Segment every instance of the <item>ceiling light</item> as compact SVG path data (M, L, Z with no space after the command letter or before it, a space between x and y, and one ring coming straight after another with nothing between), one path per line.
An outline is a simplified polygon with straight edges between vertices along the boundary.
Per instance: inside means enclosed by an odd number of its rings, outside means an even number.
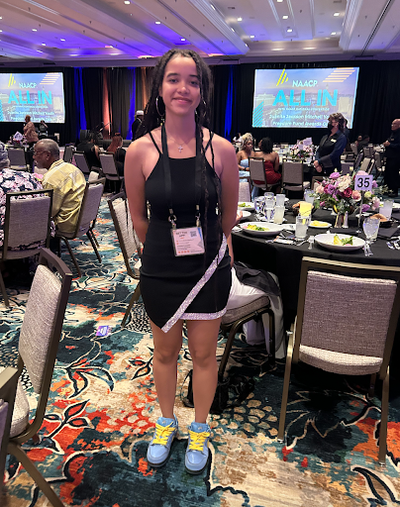
M4 32L2 31L4 30L0 30L0 33Z
M111 45L105 45L105 49L106 48L112 49L114 47Z
M37 29L33 28L32 30L33 32L37 32Z
M210 4L211 8L214 10L216 10L213 4Z
M0 16L0 20L4 19L2 17L2 16Z
M183 42L187 40L184 38L179 39Z
M283 50L283 48L272 48L273 51L279 51Z
M235 31L232 27L231 29L235 34Z
M333 14L335 15L333 16L337 17L341 14L337 12Z
M61 38L60 41L65 42L65 39L63 38Z
M46 46L46 44L44 43L42 43L42 46Z
M277 0L278 3L282 3L284 1L282 0Z
M291 33L294 31L290 28L288 28L287 31L287 33Z
M155 24L159 25L162 23L160 21L156 21Z
M284 15L283 14L282 19L288 19L289 16L288 15Z
M307 50L312 50L316 48L314 47L305 47L302 49Z
M129 5L131 2L129 0L125 0L124 3L125 5Z
M250 35L250 38L253 38L251 39L255 38L255 35Z
M331 32L332 37L333 36L336 35L336 32Z
M236 21L241 22L242 20L242 18L240 17L236 19L238 20Z

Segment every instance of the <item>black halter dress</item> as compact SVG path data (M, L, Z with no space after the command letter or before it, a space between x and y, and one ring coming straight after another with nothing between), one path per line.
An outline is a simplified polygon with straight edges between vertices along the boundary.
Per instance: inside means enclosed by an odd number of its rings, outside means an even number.
M145 184L145 196L150 206L150 220L143 251L140 284L146 310L151 320L166 333L178 319L197 320L208 320L217 318L225 313L231 282L230 259L216 209L218 202L215 179L218 178L210 164L206 160L206 170L202 177L200 204L201 223L205 246L205 254L175 257L171 234L171 224L168 220L169 208L166 193L163 155L151 135L160 156ZM195 226L195 216L196 194L195 189L196 157L181 159L169 159L172 186L171 191L174 212L177 218L176 224L178 228Z

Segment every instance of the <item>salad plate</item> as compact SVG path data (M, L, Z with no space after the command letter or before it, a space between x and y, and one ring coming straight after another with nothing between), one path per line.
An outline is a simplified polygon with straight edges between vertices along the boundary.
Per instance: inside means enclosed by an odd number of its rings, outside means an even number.
M261 222L246 222L248 223L239 224L239 227L245 232L251 235L258 236L267 236L276 235L283 229L282 225L275 224L271 223Z
M359 237L343 234L319 234L315 236L315 241L319 246L335 251L352 251L357 250L363 248L365 241Z

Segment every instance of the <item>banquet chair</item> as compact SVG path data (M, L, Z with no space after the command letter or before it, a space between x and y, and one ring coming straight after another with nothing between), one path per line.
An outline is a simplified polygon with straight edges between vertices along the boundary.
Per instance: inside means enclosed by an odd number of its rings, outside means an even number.
M249 157L249 166L250 178L251 186L263 189L265 191L274 191L279 187L281 183L280 181L276 183L272 184L267 184L266 177L264 165L264 160L260 158L253 158Z
M86 177L88 177L90 173L90 169L86 160L85 154L82 152L75 152L73 156L76 165L82 172L85 176Z
M278 441L283 441L290 379L291 365L300 361L328 372L345 375L371 375L371 386L373 386L377 372L383 383L378 459L381 464L385 464L389 393L389 362L400 311L400 268L341 262L315 258L303 257L302 264L296 322L293 327L294 332L290 337L287 354L278 436ZM334 312L331 305L321 305L321 301L334 301Z
M359 168L359 171L363 171L367 173L368 173L372 160L372 159L368 157L364 157Z
M10 161L10 168L15 170L24 171L29 171L29 166L26 160L25 150L21 148L13 148L9 147L8 150L8 157Z
M239 180L239 191L238 202L250 202L251 200L251 189L250 182L246 180Z
M87 182L86 185L82 201L76 226L74 232L68 233L56 230L56 237L63 240L67 247L69 253L77 271L80 278L82 274L75 256L70 245L69 240L76 239L86 234L98 259L100 264L102 260L97 248L98 244L97 240L93 232L104 188L105 178L101 178L92 182Z
M260 318L265 313L269 313L269 356L271 360L271 364L275 365L275 321L269 297L266 294L261 296L247 304L236 308L228 309L221 320L221 330L227 339L225 347L219 366L218 375L220 380L223 379L226 367L232 348L235 336L240 330L244 324L254 319Z
M124 181L124 177L119 175L115 164L114 155L111 153L100 153L100 157L101 167L103 172L106 179L114 183L115 192L113 193L117 193L117 182L119 182L119 192L123 187Z
M11 420L13 411L19 373L16 368L8 367L0 372L0 499L2 495L2 490L6 456L7 456L7 449L11 424Z
M303 162L295 162L284 160L282 168L282 183L283 189L287 195L288 191L304 191L304 189L310 187L310 182L304 182L303 175Z
M342 162L341 165L341 175L345 175L349 174L353 171L354 167L354 163L352 162Z
M355 170L358 170L364 155L362 151L360 151L357 156L355 160L354 165Z
M11 192L6 194L4 233L3 245L0 248L0 258L4 263L8 260L27 258L36 255L43 246L48 246L50 238L50 229L53 192L52 188L51 190L40 190L17 192ZM9 308L9 301L1 271L0 272L0 286L3 296L5 305ZM19 249L22 244L26 249ZM30 199L29 196L36 196Z
M384 177L385 166L384 163L384 153L376 151L374 155L376 174L376 180L378 183L378 181L380 177L382 181Z
M127 271L130 277L134 279L139 280L141 263L140 258L142 246L138 237L134 229L129 209L128 200L124 191L115 195L108 200L108 204L117 235ZM140 298L140 282L138 281L135 290L132 295L129 304L122 321L121 326L123 328L134 304ZM139 261L137 258L139 255Z
M33 387L34 392L38 395L36 406L31 409L30 404L32 397L28 398L20 381L18 386L11 426L8 453L14 455L54 507L63 507L62 502L22 447L29 440L39 441L38 433L43 424L62 328L64 316L68 300L72 277L72 274L63 261L47 249L42 249L39 260L39 264L32 283L20 332L18 350L18 368L19 376L26 369ZM46 446L42 449L48 454L53 452Z
M65 147L63 155L63 161L69 163L71 163L74 155L74 145L72 144L67 144Z

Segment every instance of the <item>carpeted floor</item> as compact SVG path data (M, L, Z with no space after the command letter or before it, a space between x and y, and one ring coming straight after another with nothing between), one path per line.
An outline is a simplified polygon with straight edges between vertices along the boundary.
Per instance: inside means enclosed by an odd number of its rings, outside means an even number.
M380 412L378 400L368 400L364 393L365 379L336 379L307 368L299 368L292 376L286 447L276 441L283 379L283 364L272 371L264 363L265 357L261 349L248 347L239 339L230 363L230 375L243 374L255 377L255 389L240 406L228 408L222 415L209 417L214 434L210 446L212 458L206 471L201 476L191 477L184 470L184 452L187 441L187 427L193 419L193 410L184 406L181 399L186 393L186 386L177 392L176 413L180 423L180 435L174 444L170 460L163 469L150 469L145 458L147 445L159 414L152 375L153 346L148 321L141 302L135 307L127 329L121 329L120 324L134 286L125 269L105 199L97 227L103 264L99 265L88 241L73 244L85 276L74 280L66 315L45 423L41 429L39 446L27 446L30 455L60 496L65 505L103 507L185 507L198 506L239 507L317 507L392 506L400 504L399 458L400 400L392 386L388 444L387 468L383 469L377 463L377 436ZM12 309L1 308L0 354L2 362L11 362L16 353L18 330L22 320L27 296L27 287L24 277L14 276L7 282ZM9 459L6 474L6 494L1 500L1 507L42 507L50 505L15 459ZM179 363L178 386L182 384L191 365L187 345L184 341ZM108 336L98 335L98 326L111 326ZM63 259L71 266L69 257L63 252ZM322 391L316 392L314 386L322 387ZM28 390L30 379L24 379ZM343 393L335 391L340 384Z

